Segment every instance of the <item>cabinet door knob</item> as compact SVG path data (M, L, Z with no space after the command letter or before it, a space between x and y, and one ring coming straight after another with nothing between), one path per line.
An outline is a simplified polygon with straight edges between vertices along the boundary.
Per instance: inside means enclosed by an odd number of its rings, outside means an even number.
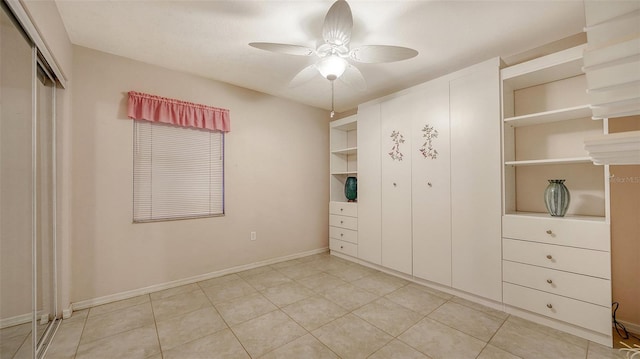
M545 305L548 307L546 308L552 309L553 307L553 305L549 303L550 304Z
M432 183L430 182L429 182L426 184L430 187L432 187Z
M340 222L342 225L344 223L342 219Z
M550 255L546 255L546 258L550 260L553 258L552 255L548 254Z
M551 279L547 279L546 282L550 284L554 283L553 282Z
M342 238L344 235L343 233L340 234Z
M345 248L341 245L340 248L343 249Z
M550 235L553 234L552 230L547 230L546 233Z
M341 213L343 210L343 208L340 208Z
M394 182L393 185L395 188L397 185L397 183Z

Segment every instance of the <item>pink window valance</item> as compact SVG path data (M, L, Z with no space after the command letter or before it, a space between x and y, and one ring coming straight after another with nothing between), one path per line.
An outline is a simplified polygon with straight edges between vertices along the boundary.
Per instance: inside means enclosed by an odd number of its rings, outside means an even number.
M128 117L137 120L145 120L153 122L158 122L185 127L191 127L226 132L230 132L230 119L229 110L173 99L132 91L128 92Z

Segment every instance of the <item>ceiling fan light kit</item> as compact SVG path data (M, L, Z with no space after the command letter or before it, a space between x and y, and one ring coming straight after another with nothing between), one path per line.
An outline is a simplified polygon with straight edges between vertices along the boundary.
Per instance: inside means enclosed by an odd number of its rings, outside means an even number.
M353 19L350 5L344 0L338 0L331 7L325 17L322 29L322 35L324 42L316 49L298 45L262 42L253 42L248 45L263 50L293 55L304 56L316 55L319 59L316 63L301 70L290 82L289 87L298 86L313 79L318 73L323 77L331 82L332 87L331 112L331 118L334 114L333 83L338 78L344 83L358 90L366 90L366 83L360 71L347 60L363 63L382 63L399 61L415 57L418 53L416 50L404 47L380 45L367 45L350 49L351 36L353 25Z
M344 73L347 68L348 64L346 60L340 56L334 55L330 55L323 58L315 65L317 69L323 77L331 81L333 81L341 77Z

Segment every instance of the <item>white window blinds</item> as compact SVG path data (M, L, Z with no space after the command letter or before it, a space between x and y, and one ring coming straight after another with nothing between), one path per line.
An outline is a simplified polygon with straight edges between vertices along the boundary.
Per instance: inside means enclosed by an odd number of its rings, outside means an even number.
M134 124L134 185L133 222L143 222L224 215L224 133L217 131L211 131L136 120Z

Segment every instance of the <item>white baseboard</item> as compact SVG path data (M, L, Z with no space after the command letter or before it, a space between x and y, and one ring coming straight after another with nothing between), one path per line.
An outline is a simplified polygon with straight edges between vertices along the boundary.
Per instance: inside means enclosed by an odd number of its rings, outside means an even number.
M633 323L617 319L617 321L625 327L628 332L638 335L640 335L640 324Z
M73 305L71 304L69 304L68 308L62 310L62 319L67 319L71 317L73 312Z
M33 318L33 314L31 312L12 317L0 319L0 329L3 329L9 327L26 323L31 322Z
M267 260L229 268L221 270L174 281L154 285L146 287L128 291L105 296L72 303L71 311L81 310L121 300L132 298L137 296L151 293L193 283L243 271L266 265L273 264L290 260L327 252L329 248L322 248ZM63 317L65 315L63 310Z

